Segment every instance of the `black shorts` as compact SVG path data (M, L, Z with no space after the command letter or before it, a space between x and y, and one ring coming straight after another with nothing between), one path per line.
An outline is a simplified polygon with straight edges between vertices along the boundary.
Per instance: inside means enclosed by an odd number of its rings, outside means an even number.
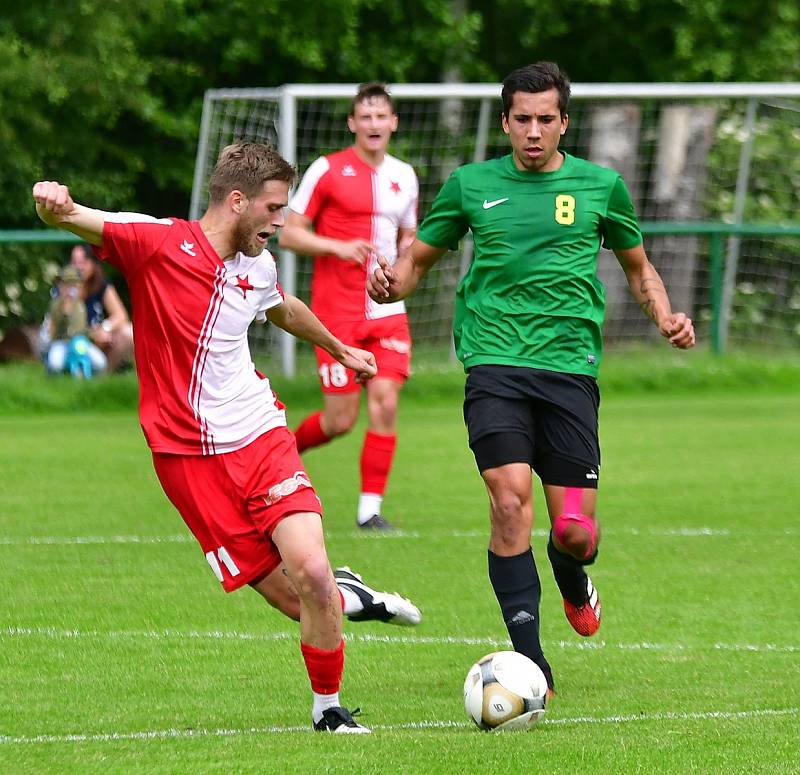
M530 368L494 365L480 365L469 370L465 386L464 417L469 435L469 443L480 471L511 463L528 463L545 484L573 487L597 488L600 460L598 431L599 387L593 377Z

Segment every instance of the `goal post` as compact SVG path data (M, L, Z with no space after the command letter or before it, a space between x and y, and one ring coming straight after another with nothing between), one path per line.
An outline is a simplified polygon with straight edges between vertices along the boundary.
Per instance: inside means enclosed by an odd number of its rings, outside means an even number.
M648 223L797 224L800 195L800 83L679 84L576 84L572 86L570 125L561 146L565 151L618 170L625 178L641 221ZM792 231L760 234L731 230L719 275L711 271L709 243L704 231L681 228L644 236L648 253L664 278L676 308L686 309L697 321L701 336L712 334L720 347L800 345L800 240ZM302 174L316 157L352 144L345 122L357 84L289 84L278 88L220 89L206 91L195 168L190 217L197 218L207 204L207 178L220 151L226 144L245 139L273 144ZM391 84L400 120L389 152L414 165L420 181L420 217L424 216L441 184L457 165L507 154L508 143L500 128L500 84ZM407 305L417 355L433 364L451 360L451 328L455 285L472 259L472 243L467 237L457 251L445 254ZM604 333L609 347L650 340L656 335L629 295L625 279L612 253L601 249L597 271L606 288L607 316ZM260 326L250 333L254 355L275 360L285 374L294 375L300 358L311 362L311 348L288 335ZM284 289L308 300L312 261L287 251L279 251L279 272Z

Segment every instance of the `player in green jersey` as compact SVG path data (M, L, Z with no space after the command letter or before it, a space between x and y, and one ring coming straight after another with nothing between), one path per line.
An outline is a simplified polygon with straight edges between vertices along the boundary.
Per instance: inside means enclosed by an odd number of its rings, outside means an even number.
M604 289L596 274L598 250L602 244L616 253L634 298L672 346L685 350L696 343L692 321L683 313L673 313L663 282L647 258L628 191L617 172L568 155L557 147L568 126L569 79L555 63L540 62L514 71L504 80L502 126L509 138L511 153L503 158L459 167L443 185L410 250L391 268L385 260L369 279L369 293L380 302L408 297L431 267L470 230L474 240L474 260L457 288L454 325L457 353L467 372L464 412L471 447L488 492L490 507L489 575L515 649L540 665L553 689L552 671L542 652L539 636L540 583L530 546L533 519L531 469L542 480L551 526L548 554L570 624L580 635L593 635L600 625L600 600L584 568L596 559L599 531L595 510L600 459L597 429L599 394L596 378L601 356L601 330L604 314Z

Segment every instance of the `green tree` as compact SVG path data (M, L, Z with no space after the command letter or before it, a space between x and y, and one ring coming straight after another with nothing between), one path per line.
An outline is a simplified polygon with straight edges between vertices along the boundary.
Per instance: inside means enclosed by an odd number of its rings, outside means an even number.
M590 82L653 81L779 81L800 79L800 7L795 0L765 0L756 4L745 0L574 0L568 4L560 0L477 0L468 5L483 21L478 53L498 77L528 61L548 59L560 62L575 81Z
M795 0L765 0L757 5L745 0L513 0L326 0L302 3L277 0L264 4L241 0L41 0L6 5L0 20L0 142L2 148L0 218L3 228L38 228L30 197L31 183L42 178L66 180L80 201L110 209L133 209L160 214L187 214L203 95L207 88L273 86L289 82L356 82L377 77L392 82L434 82L455 73L465 80L496 80L523 63L546 58L559 61L575 81L708 80L779 80L800 78L800 10ZM0 329L19 318L38 319L44 305L42 266L58 262L65 249L0 247L0 265L14 299L0 286Z
M318 2L254 4L243 0L40 0L34 4L12 4L0 19L0 140L2 147L0 221L4 228L38 228L29 190L36 179L62 179L81 202L109 209L132 209L161 214L184 215L188 209L203 92L211 87L269 86L291 81L355 81L376 77L393 81L437 79L443 61L467 60L477 44L478 17L468 14L455 23L448 0L409 1L387 4L373 0L322 0ZM47 301L46 291L56 266L66 258L65 247L0 245L0 262L5 282L0 288L0 330L20 320L39 321Z

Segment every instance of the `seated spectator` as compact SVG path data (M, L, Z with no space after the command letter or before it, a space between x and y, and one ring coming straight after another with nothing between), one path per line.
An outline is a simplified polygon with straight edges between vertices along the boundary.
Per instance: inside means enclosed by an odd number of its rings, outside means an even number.
M108 362L102 351L88 340L87 335L89 331L86 306L80 297L80 277L76 269L70 265L62 269L57 279L56 294L51 301L48 311L46 321L49 346L45 355L45 364L48 372L54 374L68 371L76 376L88 377L95 373L105 371Z
M89 330L89 339L106 354L109 371L115 371L121 366L132 362L133 350L133 331L130 319L118 292L105 276L101 263L93 254L90 247L84 244L77 244L72 249L70 259L71 264L79 273L81 280L81 295L86 307Z

